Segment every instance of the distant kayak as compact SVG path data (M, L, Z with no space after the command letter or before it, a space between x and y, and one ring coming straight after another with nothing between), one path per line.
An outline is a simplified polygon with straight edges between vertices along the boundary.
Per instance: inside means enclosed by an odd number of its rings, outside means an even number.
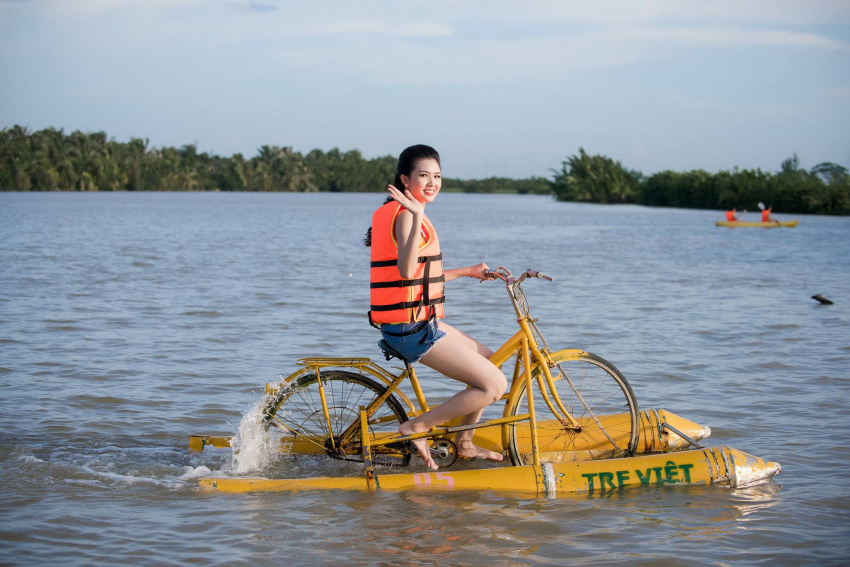
M749 222L737 221L733 222L729 221L716 221L716 226L729 227L761 228L770 228L785 227L792 228L797 226L799 221L797 220L793 220L789 221L769 222Z

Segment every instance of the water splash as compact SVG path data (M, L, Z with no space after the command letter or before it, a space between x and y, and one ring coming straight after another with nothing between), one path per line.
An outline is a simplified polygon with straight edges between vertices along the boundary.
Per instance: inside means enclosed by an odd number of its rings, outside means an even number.
M263 470L274 464L280 456L280 440L273 432L267 429L263 421L263 411L266 399L262 398L253 405L244 415L240 423L238 431L231 440L232 454L230 472L236 474L243 474Z

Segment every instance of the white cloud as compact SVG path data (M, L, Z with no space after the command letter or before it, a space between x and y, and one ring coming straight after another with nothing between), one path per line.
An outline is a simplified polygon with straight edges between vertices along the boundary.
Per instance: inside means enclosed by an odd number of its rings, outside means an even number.
M728 48L747 46L787 46L829 49L850 49L850 43L837 40L817 34L775 30L756 30L737 28L698 28L694 27L680 28L668 28L646 29L635 28L623 29L602 33L603 37L614 41L631 42L641 42L648 41Z
M38 12L45 16L60 15L84 16L101 14L109 12L119 12L127 8L143 7L146 11L151 12L178 7L205 4L204 0L75 0L71 1L65 0L32 0L27 2L19 2L20 6L26 5L28 11L33 10Z
M634 25L663 22L699 22L707 24L731 20L744 24L784 24L797 26L816 24L838 24L850 22L850 4L845 0L810 0L803 2L799 0L715 0L708 2L684 2L680 0L611 0L604 2L565 2L561 0L539 1L519 4L513 0L487 0L476 2L466 2L462 5L487 20L514 23L531 21L607 25Z
M263 2L252 0L236 2L228 2L229 6L240 10L260 12L269 12L277 9L277 5L267 2Z
M752 47L792 47L826 50L848 50L850 44L812 33L725 28L719 29L697 28L646 29L634 28L555 35L474 38L455 32L449 41L436 41L424 47L419 43L406 41L409 34L395 35L391 27L381 23L328 24L311 32L332 34L361 33L369 35L340 49L337 43L319 46L287 47L277 50L277 59L302 68L317 67L359 77L371 83L402 85L467 84L497 84L516 80L545 79L554 76L566 77L580 69L599 70L626 66L667 57L669 52L706 47L716 52ZM427 64L427 72L409 70L412 62Z
M433 37L448 36L453 34L452 27L446 24L436 23L397 23L382 21L342 21L338 22L317 24L309 28L307 33L320 35L327 34L333 35L338 34L365 35L390 36L421 37Z
M608 42L598 37L544 37L539 39L487 40L452 42L436 42L425 47L399 38L377 38L361 41L344 50L334 46L297 49L282 49L276 52L277 60L287 65L307 70L317 68L377 84L431 86L451 84L455 85L496 84L519 80L542 79L554 76L565 77L575 70L589 68L600 69L633 64L639 57L638 51Z

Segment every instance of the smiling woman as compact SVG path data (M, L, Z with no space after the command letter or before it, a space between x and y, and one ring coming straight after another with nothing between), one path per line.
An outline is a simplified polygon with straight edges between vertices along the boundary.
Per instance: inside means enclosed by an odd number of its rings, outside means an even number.
M463 417L461 425L477 423L485 407L499 399L506 389L507 381L502 371L488 360L494 353L480 342L440 320L444 318L443 284L462 276L486 279L484 263L462 268L443 270L440 246L436 230L425 214L425 206L436 199L441 188L442 176L439 154L430 146L417 145L406 148L400 155L394 183L387 187L391 198L373 214L367 245L371 246L370 288L371 301L370 322L382 331L381 348L410 362L419 362L469 386L442 404L401 425L399 431L403 436L421 433L457 417ZM473 429L459 433L455 439L461 457L502 461L501 454L472 445ZM428 468L436 469L426 438L412 441Z

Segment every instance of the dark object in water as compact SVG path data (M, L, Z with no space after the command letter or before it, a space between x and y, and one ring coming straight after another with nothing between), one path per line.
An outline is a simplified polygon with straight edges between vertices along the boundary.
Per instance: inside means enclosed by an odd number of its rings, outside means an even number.
M832 301L820 294L815 295L811 297L818 301L822 304L827 305L832 305L833 303Z

